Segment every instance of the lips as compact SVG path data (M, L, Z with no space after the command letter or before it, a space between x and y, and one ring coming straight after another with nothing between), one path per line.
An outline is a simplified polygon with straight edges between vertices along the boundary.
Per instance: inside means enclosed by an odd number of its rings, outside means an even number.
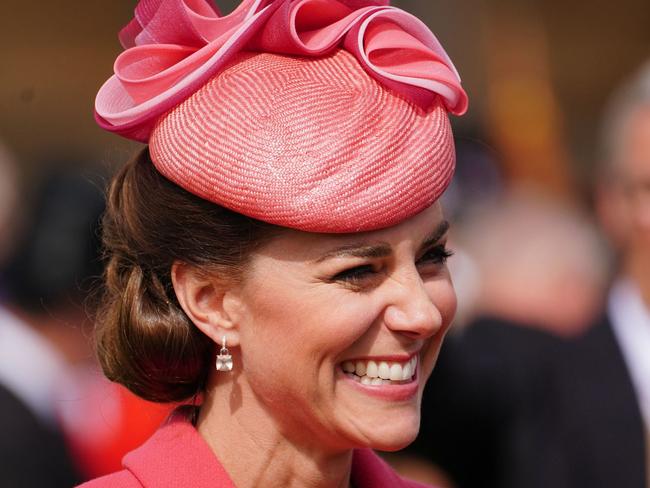
M381 385L402 384L412 382L416 373L417 365L417 356L414 356L405 361L360 360L351 360L343 362L341 366L342 369L348 377L364 385Z

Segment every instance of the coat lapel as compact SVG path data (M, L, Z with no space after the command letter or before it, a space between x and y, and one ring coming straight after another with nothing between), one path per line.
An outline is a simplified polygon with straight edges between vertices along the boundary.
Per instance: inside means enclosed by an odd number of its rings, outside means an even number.
M138 480L146 488L176 488L185 486L195 488L236 488L207 444L188 420L188 409L180 408L174 412L162 427L142 446L128 454L124 459L123 464Z

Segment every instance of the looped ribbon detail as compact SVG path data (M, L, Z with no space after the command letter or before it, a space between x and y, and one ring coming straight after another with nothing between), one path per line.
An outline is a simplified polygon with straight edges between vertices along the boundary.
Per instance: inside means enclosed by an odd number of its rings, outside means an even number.
M118 35L125 49L114 62L114 75L101 87L95 102L96 121L105 129L145 143L158 118L187 98L221 70L240 51L255 51L304 56L324 56L341 47L353 54L364 69L378 81L425 109L431 106L439 95L449 113L460 115L466 111L468 102L455 67L439 42L425 24L414 16L389 4L389 0L245 0L230 14L222 16L209 0L140 0L133 19Z

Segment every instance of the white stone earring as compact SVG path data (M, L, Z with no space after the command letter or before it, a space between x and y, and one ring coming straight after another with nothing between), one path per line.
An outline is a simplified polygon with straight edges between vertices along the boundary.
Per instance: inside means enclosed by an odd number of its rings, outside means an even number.
M226 336L223 336L222 341L222 346L218 355L216 359L216 370L224 372L231 371L233 368L233 363L232 356L226 346Z

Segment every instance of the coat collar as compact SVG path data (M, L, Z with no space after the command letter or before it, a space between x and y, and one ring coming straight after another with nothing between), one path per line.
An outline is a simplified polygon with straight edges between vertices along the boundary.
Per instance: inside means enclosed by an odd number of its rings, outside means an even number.
M181 407L173 412L161 427L142 446L126 455L123 461L124 467L130 471L145 488L170 488L182 486L191 486L195 488L236 488L208 445L198 433L190 421L190 411L188 407Z
M139 448L124 457L124 467L132 473L144 487L173 488L180 486L191 486L195 488L236 488L234 484L207 444L199 434L189 420L188 408L182 407L175 411L150 439ZM403 480L382 460L370 449L354 450L352 472L352 482L356 488L384 488L414 487L419 485Z

